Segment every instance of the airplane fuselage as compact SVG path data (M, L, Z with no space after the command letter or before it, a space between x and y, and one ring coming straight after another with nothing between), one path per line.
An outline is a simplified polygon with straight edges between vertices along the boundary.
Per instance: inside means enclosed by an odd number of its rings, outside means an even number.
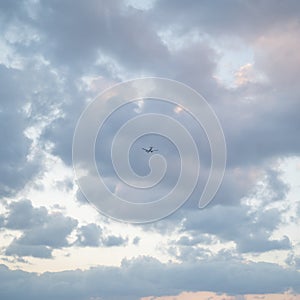
M153 147L149 147L149 149L143 148L141 149L145 150L145 152L149 153L153 153L155 151L159 151L157 149L153 149Z

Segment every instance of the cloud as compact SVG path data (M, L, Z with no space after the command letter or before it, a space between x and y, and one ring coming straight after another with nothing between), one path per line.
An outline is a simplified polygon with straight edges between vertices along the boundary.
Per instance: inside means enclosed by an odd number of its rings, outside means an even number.
M18 239L18 243L22 244L39 245L45 245L56 248L64 247L69 245L68 240L67 242L67 237L77 225L77 221L70 217L66 217L59 213L48 214L46 221L45 219L41 227L36 227L27 232L22 236Z
M32 24L38 29L43 41L46 36L50 42L49 47L40 46L39 51L48 59L51 66L61 75L61 65L68 66L63 77L65 85L64 92L70 102L64 101L60 107L63 114L48 126L40 139L45 143L51 141L53 154L60 156L66 163L71 164L71 143L76 121L84 105L83 98L92 95L86 90L81 90L79 85L71 84L71 80L77 82L88 69L93 70L99 50L117 64L121 65L129 72L145 70L154 74L168 76L188 83L208 95L217 97L208 98L218 113L223 125L228 147L228 166L223 184L213 204L236 205L250 192L257 180L265 171L269 173L268 177L270 189L274 193L272 200L268 195L264 195L266 201L283 200L288 190L279 177L269 167L270 159L298 153L300 145L295 137L298 131L298 102L291 100L286 102L283 110L281 95L273 92L269 84L249 81L245 82L242 87L230 90L220 87L213 77L220 57L211 40L221 35L241 35L247 32L246 38L251 37L251 47L264 48L259 45L267 45L267 41L259 40L261 33L269 29L268 16L262 20L262 11L266 10L269 4L261 4L261 13L254 5L240 3L230 4L223 9L229 14L220 15L217 25L204 18L206 13L213 15L221 8L209 3L199 4L193 2L188 6L175 2L169 8L179 16L171 21L175 24L186 26L187 31L177 31L172 28L171 41L181 36L185 38L191 28L201 31L206 30L211 39L207 42L200 39L191 40L177 48L158 34L158 30L167 31L168 27L164 21L168 19L169 13L166 9L165 2L158 4L150 12L141 12L135 9L129 10L120 3L106 4L99 11L98 2L91 1L88 5L67 2L42 6L34 4L36 10L41 11ZM288 249L290 245L287 239L272 241L270 235L280 221L276 216L277 224L273 224L271 229L264 227L261 231L255 232L259 224L255 225L243 207L239 208L228 208L228 214L234 213L238 221L245 225L238 230L228 221L224 229L216 223L211 228L219 227L214 231L201 223L199 226L225 240L235 239L242 252L268 251L272 249ZM98 245L97 233L90 228L81 229L82 244ZM266 71L268 58L257 53L258 61L251 64L254 70ZM281 16L276 8L272 8L273 13L280 16L278 23L285 22L295 13L291 10L286 10ZM235 22L241 22L242 15L244 20L248 20L258 15L251 34L247 21L243 23L245 27L236 26ZM103 77L114 78L113 72L107 68L108 62L102 62ZM199 199L197 195L201 190L201 185L191 200L185 207L194 209L194 204ZM134 29L144 25L147 29L142 37L136 38ZM155 20L163 13L165 17L155 25L147 17L156 14ZM85 21L79 26L77 19L79 14ZM248 102L243 100L250 95L255 100ZM155 62L147 57L151 54L155 58ZM267 38L273 40L271 30ZM188 19L183 14L183 10L188 12ZM111 135L112 131L107 131L107 138ZM252 43L252 39L257 39L258 43ZM240 16L231 20L230 16ZM144 112L151 108L143 107ZM148 48L143 46L144 39ZM126 44L123 37L128 37ZM244 233L247 238L240 238ZM253 232L256 238L250 237ZM53 19L57 20L54 25Z
M59 248L71 246L67 239L71 232L76 228L78 221L70 217L62 215L61 213L49 213L45 207L41 207L37 208L33 207L30 200L22 200L20 201L11 203L8 207L9 211L4 224L7 229L20 230L22 233L20 237L14 239L11 243L5 250L5 254L9 256L28 256L48 258L52 258L52 251Z
M46 19L36 21L40 23L39 30L46 36L50 36L54 48L49 51L48 59L54 64L70 64L80 54L80 63L85 63L92 67L96 59L96 49L107 49L107 54L115 61L129 71L140 70L146 70L160 76L166 76L186 82L205 94L218 113L223 125L228 148L228 166L224 182L215 200L216 203L239 203L240 199L246 195L255 183L256 178L252 176L251 172L263 172L265 167L264 163L273 158L299 153L300 145L294 137L297 135L299 122L295 113L298 109L297 101L291 101L285 104L287 106L283 113L280 95L274 95L269 85L258 82L247 82L240 88L229 90L219 86L213 78L219 59L218 52L214 47L213 43L199 40L189 41L181 47L167 49L162 45L166 42L154 31L159 29L150 22L145 25L150 30L143 35L149 46L147 50L139 48L140 39L134 38L134 32L129 28L141 26L139 22L148 21L147 13L125 9L120 3L107 5L102 11L98 11L98 4L92 1L90 5L84 6L80 4L74 5L69 9L69 3L60 4L62 9L70 20L76 20L79 13L83 15L83 19L90 18L83 27L72 33L70 28L77 28L78 24L67 24L60 14L58 8L48 4L42 14L46 14ZM71 143L76 122L83 105L79 105L77 100L73 100L73 105L62 105L64 117L54 121L43 134L43 140L53 143L53 153L60 156L66 163L71 164ZM180 3L176 2L169 7L185 20L181 23L174 17L172 22L198 27L197 23L212 26L207 19L192 19L196 12L202 14L206 11L212 14L218 9L215 5L206 3L201 5L191 2L191 6L182 8ZM107 32L111 30L112 36L128 30L133 34L127 42L138 53L134 53L135 60L131 59L132 52L123 47L113 47L114 43L106 37ZM237 15L241 11L245 19L250 19L258 14L257 8L248 4L235 3L223 8L231 15ZM232 34L239 34L240 27L233 25L234 21L225 14L220 19L224 32L228 31ZM150 51L161 63L148 63L146 55ZM169 13L165 10L165 4L158 4L153 9L152 13L161 14L157 11L162 8L166 17ZM123 25L121 31L114 27L120 25L125 19L130 21L127 28ZM77 69L71 74L72 78L79 78L82 72ZM287 15L293 15L293 11L286 11L280 22L287 21ZM254 101L250 103L240 101L250 94ZM59 21L53 25L48 15L57 16ZM166 29L166 25L162 20L156 25L162 30ZM103 22L103 35L99 34L94 25L98 28ZM188 20L182 15L182 11L186 11L190 14ZM259 19L257 23L268 24L265 20ZM109 70L105 75L109 77L114 77ZM78 87L73 86L75 90L70 94L78 93ZM213 39L216 33L213 29L210 33ZM263 4L261 8L264 12L268 5ZM119 21L107 28L108 24L114 23L115 18ZM89 32L81 40L82 32ZM70 57L66 57L65 51L71 52ZM157 49L161 49L163 53L155 54ZM176 33L172 32L172 38L176 40ZM178 34L185 37L185 33L179 31ZM252 68L259 68L256 62ZM239 168L239 175L236 174L236 168ZM272 8L277 16L279 12ZM144 62L140 56L144 56ZM246 23L245 27L250 30ZM258 25L255 29L260 30ZM61 57L64 62L60 62ZM72 52L71 48L76 50Z
M206 244L214 237L226 242L231 241L235 243L239 253L255 252L258 253L274 250L286 250L291 249L292 245L288 237L284 236L280 239L274 240L271 237L273 233L281 223L281 215L279 209L271 209L257 208L254 210L248 205L241 203L240 206L228 206L218 205L210 206L204 210L194 211L186 211L184 220L180 229L184 233L190 235L183 235L177 244L181 247L186 247L187 245ZM208 240L200 238L204 234L208 234ZM178 221L179 216L173 220Z
M6 248L5 253L5 255L10 256L15 256L20 257L29 256L39 258L52 258L52 250L49 246L41 245L33 245L23 244L22 241L16 240L15 240Z
M289 291L283 294L274 294L254 295L256 294L238 295L234 296L230 295L217 293L207 292L195 292L197 293L189 292L184 292L177 295L170 296L142 298L141 300L183 300L181 299L188 300L197 300L201 299L210 300L256 300L260 299L269 300L299 300L300 295L293 294Z
M197 263L169 264L163 264L153 259L143 257L123 262L121 267L97 267L85 271L77 270L52 273L48 272L40 275L19 271L13 271L2 265L0 269L0 296L4 299L19 299L25 295L33 299L39 299L42 294L44 299L62 298L66 300L89 299L93 297L99 297L103 299L137 299L148 296L158 296L176 294L185 291L196 291L203 290L221 293L227 293L235 295L240 295L251 292L256 293L282 293L290 288L299 293L299 273L293 270L285 269L274 264L264 263L250 263L246 264L240 261L228 261L224 259L206 260Z
M136 236L133 240L132 242L134 245L138 245L141 239L140 237Z
M288 1L288 5L281 5L280 1L272 1L268 0L259 3L243 2L236 0L224 3L213 3L209 1L201 2L190 0L184 3L180 1L174 1L164 0L162 1L156 1L152 14L156 21L165 25L167 24L178 25L179 29L187 31L194 29L204 32L212 36L229 36L233 37L237 36L243 39L250 39L267 31L273 28L277 28L290 21L297 19L297 12L299 9L299 3L295 0Z
M126 245L128 241L128 239L124 239L124 238L120 236L108 235L103 241L103 245L107 247L122 246Z
M193 246L199 244L209 244L213 241L212 237L204 234L199 234L201 235L191 237L186 235L181 236L177 241L176 243L179 245L186 246Z
M79 1L72 2L68 1L63 2L58 1L41 5L36 3L39 13L34 23L37 28L39 28L42 36L48 43L48 47L41 48L45 56L56 64L63 65L74 68L89 69L91 64L95 63L99 56L108 56L130 69L138 69L141 65L145 65L149 68L152 64L156 65L167 53L166 49L151 26L147 23L147 19L143 12L136 10L127 8L122 1L118 1L110 2L89 0L85 5ZM136 28L144 28L142 37ZM77 22L79 18L82 22Z
M79 227L77 234L77 239L75 243L76 244L82 247L107 247L124 246L127 244L128 240L127 238L124 238L120 236L110 235L108 235L104 233L102 228L99 226L93 223Z
M295 267L296 270L300 270L300 255L294 254L292 250L291 252L288 256L286 260L286 263L290 266Z
M101 227L100 227L95 224L87 224L89 225L81 226L78 230L77 236L78 236L77 242L80 246L84 246L97 247L100 245L100 239L102 232L102 231Z
M61 158L67 166L71 167L72 139L76 123L85 105L95 97L96 93L112 83L143 75L164 76L184 82L203 94L217 113L223 127L228 147L228 164L223 184L211 205L201 211L196 208L208 171L210 157L208 143L203 142L201 133L182 112L177 111L176 116L194 132L199 148L203 154L200 182L190 200L180 210L161 222L143 226L142 240L146 239L149 229L166 237L179 231L179 236L167 242L169 248L163 250L178 260L182 264L164 263L148 258L123 262L121 267L99 267L85 271L36 274L9 270L3 266L0 270L0 297L4 299L21 299L26 295L31 299L86 299L138 299L157 291L157 295L176 294L185 291L209 290L236 294L278 292L292 288L299 292L299 257L295 243L290 234L282 235L277 231L283 223L284 203L290 190L277 167L278 160L292 155L299 156L300 107L298 82L300 66L299 55L299 1L291 0L284 4L279 1L248 2L234 1L217 3L206 1L155 1L149 10L141 10L126 6L126 1L55 1L50 2L28 1L0 3L1 46L0 63L0 197L12 197L45 170L43 155L50 153ZM11 259L15 256L18 261L24 256L52 259L54 249L69 247L120 247L128 245L128 238L106 231L104 227L91 223L80 225L74 217L51 212L45 200L45 207L34 207L29 200L9 202L6 213L0 216L0 226L5 235L8 230L18 235L2 252ZM122 121L141 113L156 110L173 116L175 110L157 105L152 106L129 107L111 121L100 144L106 145ZM240 84L233 87L225 86L226 77L216 81L215 76L221 66L222 58L230 48L235 48L236 54L228 59L240 64L234 71ZM273 264L240 261L242 256L263 254L274 250L290 251L286 262L292 269ZM101 162L107 181L115 191L126 194L127 190L116 184L114 174L106 156L111 150L101 149L97 162ZM162 141L159 149L166 152L171 164L170 177L163 182L163 187L151 195L154 199L170 187L175 178L175 150L164 146ZM147 168L147 161L137 152L132 152L133 167L142 174ZM97 89L84 83L85 78L100 77L104 83ZM206 248L229 243L230 250L216 255ZM138 251L143 246L136 237L133 242ZM254 197L259 204L253 205L244 199ZM78 191L77 200L86 203L83 196ZM263 189L257 186L257 181L263 181ZM243 51L240 42L247 48L247 56ZM70 243L71 234L78 240Z
M292 248L291 243L288 237L285 236L283 239L279 240L269 240L269 238L267 234L263 235L263 233L261 236L253 238L253 239L246 238L245 240L241 240L239 246L239 250L242 252L265 252L273 250L288 250Z
M48 215L48 210L44 207L38 208L34 208L30 200L27 199L16 202L9 204L8 210L9 208L9 213L6 219L6 223L5 224L6 228L16 230L23 230L30 229L36 227L42 226L46 219Z
M1 80L0 87L0 96L1 100L0 105L0 127L2 128L0 132L1 145L0 154L0 196L8 196L13 194L24 186L29 179L39 170L38 161L28 161L27 156L30 152L31 143L30 139L25 136L24 131L28 125L28 121L22 112L22 102L21 100L24 96L23 90L18 83L22 76L22 72L12 69L8 69L2 65L0 65L0 76ZM15 107L19 109L16 111Z
M279 28L274 28L257 39L256 44L256 51L255 55L257 68L261 69L265 74L272 84L276 85L277 88L291 90L298 89L297 83L297 79L299 76L299 68L300 62L299 57L297 54L299 50L299 33L300 29L299 25L295 20L291 19Z

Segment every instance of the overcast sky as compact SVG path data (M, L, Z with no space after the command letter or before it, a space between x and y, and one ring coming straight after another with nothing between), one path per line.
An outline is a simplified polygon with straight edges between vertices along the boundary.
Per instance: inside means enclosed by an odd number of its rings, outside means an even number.
M300 127L300 2L296 0L229 1L132 0L124 1L78 0L48 1L34 0L0 1L0 251L0 299L40 299L83 300L222 299L273 299L300 299L300 141L299 137ZM205 209L198 209L198 203L206 181L210 164L209 143L202 129L188 112L159 100L134 102L123 107L110 117L99 133L96 143L96 160L99 171L111 191L134 202L155 200L170 191L176 182L180 168L179 153L172 141L154 134L145 135L132 144L129 159L136 174L145 175L149 172L148 156L141 148L152 144L165 156L168 167L165 178L152 191L132 189L119 182L110 159L110 150L113 137L124 122L145 113L160 113L174 118L190 131L200 153L201 171L196 187L189 200L171 216L149 224L135 225L118 222L102 215L87 201L76 183L72 165L72 140L77 121L85 107L102 91L123 81L148 76L169 78L186 84L201 94L216 113L222 126L227 146L227 165L223 182L213 201ZM187 157L187 165L193 166L193 161Z

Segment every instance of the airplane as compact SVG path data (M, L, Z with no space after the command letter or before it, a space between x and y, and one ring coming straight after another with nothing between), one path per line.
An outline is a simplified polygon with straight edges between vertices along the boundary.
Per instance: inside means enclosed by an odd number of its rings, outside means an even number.
M148 153L153 153L154 151L158 151L158 149L153 149L152 145L151 147L150 145L149 149L143 148L142 149Z

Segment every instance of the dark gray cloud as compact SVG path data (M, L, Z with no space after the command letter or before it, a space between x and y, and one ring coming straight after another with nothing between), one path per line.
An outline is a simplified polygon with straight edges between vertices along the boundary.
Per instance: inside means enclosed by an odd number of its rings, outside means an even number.
M45 56L56 64L62 65L74 68L89 69L95 62L99 55L111 57L130 69L139 69L143 66L150 67L159 63L167 54L167 49L161 42L156 32L149 25L147 18L142 11L127 8L122 1L109 2L89 0L86 4L79 1L54 1L42 5L38 4L38 17L35 21L35 26L39 28L42 36L43 43L47 44L47 47L42 47ZM141 28L144 35L140 35Z
M228 165L263 165L263 161L270 164L271 159L277 157L298 155L300 151L300 142L295 137L300 127L300 123L296 113L299 109L299 102L295 98L295 93L286 92L274 93L273 89L262 95L255 93L253 100L248 103L241 103L246 95L246 91L239 95L235 95L232 101L222 106L223 111L220 115L225 133L228 149Z
M196 263L171 264L163 264L156 260L146 257L122 262L122 267L99 267L84 271L76 270L53 273L49 272L40 275L19 271L12 271L2 265L0 269L0 296L4 299L24 299L24 294L32 300L39 299L42 294L45 300L56 298L68 300L90 299L95 296L104 299L138 299L144 296L157 296L175 294L185 291L207 291L224 292L232 294L259 293L281 293L291 288L296 292L299 292L299 273L289 269L285 269L277 265L268 263L243 263L238 260L227 260L226 256L215 259L202 260Z

